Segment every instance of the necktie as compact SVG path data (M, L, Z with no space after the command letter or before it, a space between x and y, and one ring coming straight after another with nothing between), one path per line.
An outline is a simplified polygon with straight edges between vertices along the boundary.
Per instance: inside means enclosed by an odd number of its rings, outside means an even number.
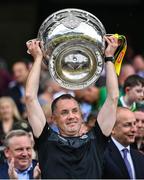
M130 163L127 158L128 149L126 148L122 150L124 157L125 158L123 158L128 171L130 178L131 179L133 179L132 171Z

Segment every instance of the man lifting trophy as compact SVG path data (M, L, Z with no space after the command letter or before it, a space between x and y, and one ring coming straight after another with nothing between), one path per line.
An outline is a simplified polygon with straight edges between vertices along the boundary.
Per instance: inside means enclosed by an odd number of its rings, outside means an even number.
M106 148L109 137L116 121L117 106L119 94L118 82L116 73L118 74L120 69L121 59L123 58L126 48L124 37L117 34L111 35L106 35L105 29L100 21L93 15L85 11L76 9L65 9L57 12L48 17L42 24L39 30L37 39L31 40L26 43L29 52L33 58L34 62L31 68L26 82L25 95L26 108L28 116L28 120L33 130L33 133L36 138L36 143L42 179L102 179L102 174L105 148ZM51 105L51 120L54 122L58 129L58 133L54 131L48 123L39 101L38 94L39 83L40 81L41 66L43 62L48 66L48 70L55 81L65 88L74 90L88 87L96 81L99 77L105 63L106 78L107 97L97 116L96 122L94 127L88 131L81 132L84 122L80 106L76 98L68 94L64 94L54 99Z
M104 63L104 52L106 44L103 37L106 35L106 31L103 25L97 17L90 13L83 10L70 8L57 11L45 19L39 29L37 39L41 41L42 43L41 47L43 54L44 59L43 60L46 65L48 65L49 71L53 79L61 86L67 89L72 89L72 90L85 88L96 82L100 76L103 69ZM124 55L126 48L126 41L123 36L118 36L124 39L123 45L125 45L122 53L117 53L122 60L121 56L125 56ZM116 64L120 67L121 61Z

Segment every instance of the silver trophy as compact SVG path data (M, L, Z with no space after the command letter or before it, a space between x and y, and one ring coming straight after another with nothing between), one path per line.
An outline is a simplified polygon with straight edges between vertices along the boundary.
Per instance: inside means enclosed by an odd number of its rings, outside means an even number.
M56 12L47 17L40 27L38 33L38 39L43 42L41 47L44 57L44 63L48 66L50 74L54 80L64 88L73 90L85 88L95 83L100 76L103 69L104 62L104 58L105 42L103 37L106 33L105 29L103 25L97 17L90 13L86 11L78 9L74 9L68 8L70 9L64 9Z

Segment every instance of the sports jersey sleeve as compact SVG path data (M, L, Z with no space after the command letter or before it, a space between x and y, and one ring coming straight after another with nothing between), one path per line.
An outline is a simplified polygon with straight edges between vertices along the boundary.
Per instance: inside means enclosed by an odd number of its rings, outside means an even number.
M41 134L38 138L35 138L35 144L36 148L40 148L39 147L44 145L42 144L46 142L46 140L50 134L50 130L51 131L49 126L47 122L46 123Z
M110 138L110 137L105 136L102 132L99 126L98 122L96 122L94 129L95 135L96 133L96 138L97 144L100 150L100 152L104 151L107 145L108 141Z

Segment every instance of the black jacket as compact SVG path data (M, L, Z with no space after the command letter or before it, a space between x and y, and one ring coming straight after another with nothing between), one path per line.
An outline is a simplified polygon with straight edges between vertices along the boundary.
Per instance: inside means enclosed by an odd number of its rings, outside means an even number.
M126 166L122 157L118 149L111 139L110 141L104 155L104 163L103 178L106 179L130 179ZM134 167L135 171L136 179L144 179L144 155L143 155L139 152L138 151L131 148L130 151L133 162Z

